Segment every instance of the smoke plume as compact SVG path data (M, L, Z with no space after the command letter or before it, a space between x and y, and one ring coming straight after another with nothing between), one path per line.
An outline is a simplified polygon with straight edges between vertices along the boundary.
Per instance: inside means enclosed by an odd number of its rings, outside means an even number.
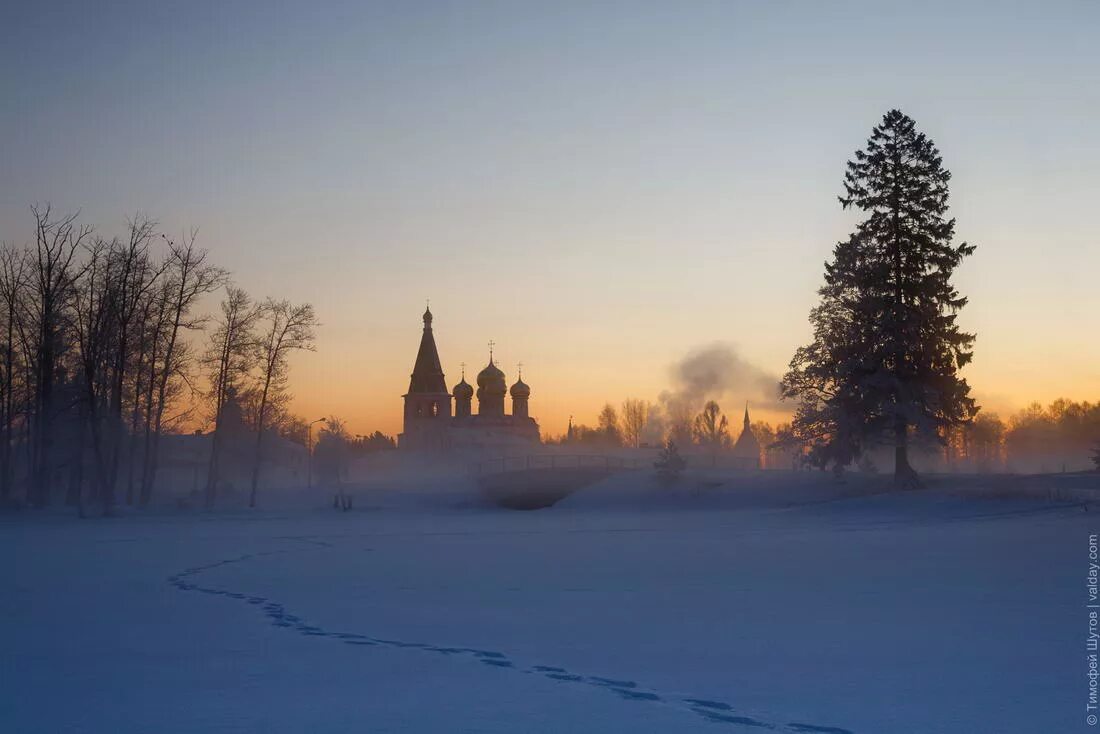
M697 414L708 399L717 401L728 415L734 416L730 423L735 423L740 409L747 400L749 407L783 409L779 401L779 381L777 376L744 359L732 344L714 343L694 350L670 367L670 388L659 394L657 404L652 406L646 431L646 440L653 442L662 440L673 426Z

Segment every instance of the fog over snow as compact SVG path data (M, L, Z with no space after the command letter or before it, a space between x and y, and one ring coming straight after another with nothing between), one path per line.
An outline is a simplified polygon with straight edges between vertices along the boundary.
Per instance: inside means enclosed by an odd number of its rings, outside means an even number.
M390 478L358 486L354 512L333 512L327 493L274 495L261 511L182 514L167 509L94 523L50 514L0 521L2 573L0 722L11 732L367 732L720 732L761 731L872 734L906 732L1030 734L1084 730L1087 543L1092 518L1076 496L1096 483L1092 477L935 479L923 493L884 492L886 479L854 476L842 484L820 474L691 472L676 489L657 486L647 472L624 472L542 511L516 512L488 506L472 482Z

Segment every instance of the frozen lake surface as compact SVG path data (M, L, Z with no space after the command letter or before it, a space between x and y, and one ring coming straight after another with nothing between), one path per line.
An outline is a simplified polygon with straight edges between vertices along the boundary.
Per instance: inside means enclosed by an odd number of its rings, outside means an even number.
M724 732L1032 734L1085 731L1088 535L1100 529L1094 514L1071 502L965 497L941 480L922 492L882 493L888 480L854 480L841 488L822 477L697 477L677 491L658 490L640 473L615 477L543 511L519 512L487 507L471 487L360 489L355 512L336 513L318 496L255 512L169 513L79 521L61 513L0 518L3 593L0 597L0 730L7 732Z

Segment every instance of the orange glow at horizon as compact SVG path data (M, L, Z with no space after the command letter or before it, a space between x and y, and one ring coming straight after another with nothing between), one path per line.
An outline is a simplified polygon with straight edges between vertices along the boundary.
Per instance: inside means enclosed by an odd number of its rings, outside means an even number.
M649 353L635 353L635 368L619 372L620 359L573 359L578 353L544 344L538 351L540 359L515 354L516 348L498 339L495 360L511 384L516 379L516 363L524 361L524 380L532 387L531 414L539 422L543 439L564 434L569 421L594 427L599 410L608 402L620 410L623 399L634 398L656 403L662 391L670 389L669 367L684 354L660 350ZM346 421L352 434L364 434L379 430L391 436L401 432L402 402L421 334L415 307L405 320L403 334L393 334L396 347L376 355L355 357L354 344L338 346L319 339L319 351L330 349L341 352L341 357L322 359L318 353L303 353L295 357L292 375L293 411L307 418L335 415ZM1035 400L1045 405L1057 398L1100 401L1100 377L1095 366L1083 362L1061 372L1049 372L1034 352L1009 358L990 347L983 352L980 340L974 363L963 370L983 411L1006 419ZM471 384L489 359L482 335L467 337L452 333L445 310L441 319L437 314L434 332L449 387L460 380L460 363L466 361L466 378ZM762 405L752 397L733 394L717 397L729 421L733 436L740 432L744 402L748 399L751 419L776 425L789 421L793 412ZM783 360L769 364L777 375L783 371ZM685 344L682 353L698 345ZM1061 349L1074 349L1070 342Z
M353 433L398 433L427 297L448 386L484 367L490 338L510 383L521 360L543 436L563 433L569 419L592 426L602 405L632 398L654 401L674 383L669 369L702 346L727 342L761 374L782 376L795 350L810 341L809 314L835 243L853 233L860 217L838 205L846 165L888 108L899 106L936 145L949 172L957 239L978 248L955 272L954 284L968 300L958 323L977 336L974 361L963 370L980 404L1004 417L1034 401L1100 399L1100 342L1094 337L1100 305L1100 235L1095 214L1100 196L1100 84L1099 3L1076 3L1058 13L1037 2L994 13L984 4L877 3L840 12L830 3L726 3L685 10L675 3L578 3L465 3L460 12L413 3L346 3L335 13L300 4L223 3L214 22L204 4L176 3L138 14L121 3L83 4L79 14L14 2L5 52L4 176L0 177L0 241L20 246L35 241L28 204L47 201L109 238L125 230L126 216L143 211L170 237L199 228L198 245L249 294L312 304L320 321L315 352L292 355L290 410L304 418L339 415ZM746 398L755 420L786 421L771 401L732 389L718 399L736 432ZM80 64L56 49L80 47ZM195 315L216 312L219 293Z

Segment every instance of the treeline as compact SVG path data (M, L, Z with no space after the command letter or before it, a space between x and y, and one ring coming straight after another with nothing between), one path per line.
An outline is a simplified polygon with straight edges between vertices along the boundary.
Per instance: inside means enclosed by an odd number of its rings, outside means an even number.
M33 207L34 243L23 247L6 244L0 250L0 331L4 334L0 370L0 501L40 507L62 500L84 514L93 503L108 515L119 501L145 507L156 489L162 435L189 425L214 426L205 483L205 503L212 506L217 495L221 451L217 428L228 400L238 400L256 437L250 501L255 504L264 436L275 428L294 438L306 424L286 412L289 353L312 348L316 321L312 307L269 298L257 302L231 283L227 272L209 261L208 251L198 248L194 231L179 241L168 238L148 217L134 217L120 236L105 237L78 221L77 215L59 216L49 207ZM224 288L225 297L213 314L199 311L206 298Z
M980 413L971 423L953 427L945 434L944 459L949 468L982 471L1056 471L1086 468L1095 461L1100 451L1100 403L1080 402L1059 398L1045 407L1037 402L1003 420L996 414Z
M549 444L602 449L662 447L670 441L681 449L719 454L732 449L743 428L731 429L730 421L716 401L707 401L699 412L668 410L662 406L639 399L626 399L618 410L612 403L606 403L598 415L595 427L570 422L567 433L546 439ZM796 468L800 466L801 453L790 448L781 439L790 433L790 424L784 423L776 426L764 421L752 421L750 428L760 447L760 466L771 468Z
M917 456L926 468L934 470L992 472L1015 471L1058 471L1100 467L1100 403L1057 399L1045 407L1036 402L1004 419L993 413L981 412L970 422L945 428L941 440L917 446ZM700 412L670 422L660 407L642 400L628 399L618 409L608 402L599 413L595 426L571 423L566 434L547 438L547 443L601 449L664 446L669 440L685 450L730 450L740 432L730 431L729 420L715 401L708 401ZM791 424L754 421L750 427L760 446L761 467L777 469L803 469L813 465L808 452L792 441ZM869 448L857 469L871 471L877 460L890 459Z

